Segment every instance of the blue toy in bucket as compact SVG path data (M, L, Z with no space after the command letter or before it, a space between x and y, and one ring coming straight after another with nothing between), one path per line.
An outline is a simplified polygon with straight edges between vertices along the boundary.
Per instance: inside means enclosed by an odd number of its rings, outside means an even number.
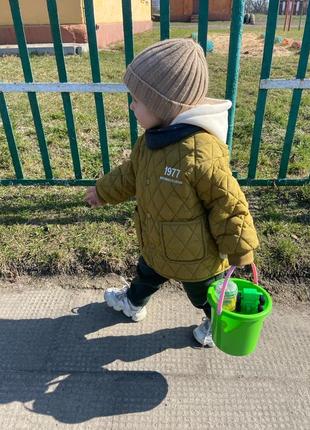
M231 278L236 266L231 266L225 277L219 299L218 298L215 290L217 282L212 283L208 290L208 301L211 306L212 328L212 334L214 342L219 349L228 354L237 356L241 356L251 354L256 348L260 335L264 320L270 313L272 309L272 301L271 297L265 289L258 285L258 279L256 266L252 262L253 282L243 279L235 278ZM238 292L237 305L235 311L231 311L223 309L223 303L227 284L230 279L238 285Z

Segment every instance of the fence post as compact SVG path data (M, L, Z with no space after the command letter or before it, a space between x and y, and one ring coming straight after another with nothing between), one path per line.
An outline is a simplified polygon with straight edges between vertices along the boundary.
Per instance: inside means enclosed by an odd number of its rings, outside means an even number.
M169 39L170 35L170 4L169 0L160 0L160 40Z
M285 178L287 173L288 165L295 131L298 115L302 94L303 89L294 89L293 94L287 127L282 154L278 178ZM309 56L310 44L310 3L309 3L303 37L299 58L299 61L297 70L296 79L304 79L306 75Z
M257 101L255 119L252 140L251 150L248 173L248 178L253 179L255 178L259 151L260 147L262 129L264 117L267 95L267 89L259 89L258 97ZM269 78L271 67L274 42L276 29L277 19L279 0L274 0L269 3L269 8L268 13L264 47L260 80Z
M125 63L127 68L129 63L133 60L134 56L133 34L132 23L132 19L131 0L122 0L123 27L124 36L125 56ZM132 99L131 95L127 93L129 116L130 129L131 141L132 148L137 140L138 134L137 126L137 122L133 111L131 111L130 106Z
M97 43L93 0L84 0L87 31L89 48L91 66L93 82L96 83L100 83L101 81L99 60ZM110 170L110 165L108 143L103 96L100 92L94 94L99 134L102 161L104 173L108 173Z
M199 11L198 32L198 41L201 46L203 48L205 55L207 51L207 46L208 24L208 18L209 0L199 0Z
M15 139L11 123L5 100L4 94L0 91L0 115L2 119L3 125L7 140L9 149L11 156L15 173L17 179L22 179L24 178L22 166L19 155L18 149L16 145Z
M59 80L62 82L68 82L63 50L61 34L60 30L56 0L47 0L47 5L52 33ZM65 114L72 158L75 176L76 179L81 179L82 177L81 167L75 127L70 93L61 93Z
M230 31L230 38L228 60L228 68L226 84L226 98L232 101L232 106L228 114L228 123L227 144L230 152L231 152L233 143L232 141L233 135L236 104L240 66L240 57L242 40L243 24L244 16L245 0L233 0L232 17Z
M25 82L33 82L32 72L27 47L22 19L18 0L9 0L13 21L22 64ZM51 179L53 178L52 169L50 164L50 160L44 132L42 124L41 116L36 94L34 93L28 93L28 97L31 109L39 145L46 178Z

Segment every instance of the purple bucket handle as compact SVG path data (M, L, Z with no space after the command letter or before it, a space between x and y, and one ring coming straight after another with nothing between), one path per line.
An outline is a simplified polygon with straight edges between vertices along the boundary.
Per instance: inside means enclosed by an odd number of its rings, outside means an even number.
M224 279L219 300L218 303L217 310L217 314L221 316L223 304L226 289L230 278L237 266L232 265L229 269ZM258 285L258 277L256 265L252 262L251 265L253 276L253 280L254 284Z

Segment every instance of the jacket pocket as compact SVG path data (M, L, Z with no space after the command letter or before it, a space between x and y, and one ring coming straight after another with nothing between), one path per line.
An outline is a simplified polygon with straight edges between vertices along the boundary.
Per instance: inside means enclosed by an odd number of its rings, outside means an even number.
M134 216L134 222L137 236L139 244L142 249L143 246L142 233L141 222L137 207L135 207Z
M161 222L161 241L165 257L170 261L179 262L198 262L206 257L206 220L205 216L202 216L190 221L178 222Z

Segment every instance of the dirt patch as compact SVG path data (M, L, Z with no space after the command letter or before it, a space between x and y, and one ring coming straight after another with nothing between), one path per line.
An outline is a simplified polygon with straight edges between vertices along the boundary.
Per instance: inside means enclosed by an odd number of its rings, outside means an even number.
M262 56L263 52L264 44L264 38L259 35L250 33L243 34L242 44L241 55L256 56ZM229 34L211 34L210 39L214 44L214 53L228 53L229 47ZM285 56L294 55L297 50L292 48L297 48L294 43L294 39L285 39L281 44L275 44L273 51L274 56Z
M75 289L79 290L83 289L104 290L110 287L114 287L121 288L126 282L130 282L131 278L126 278L114 273L110 273L104 276L95 276L93 277L81 275L66 275L47 277L41 276L37 277L29 276L22 276L17 278L13 281L2 280L0 287L1 294L5 294L12 291L17 291L22 292L26 288L35 289L49 287L49 288L58 287L66 289ZM289 282L267 281L261 284L272 296L274 302L282 305L288 308L296 308L310 302L310 283L294 281ZM183 288L179 282L171 280L162 287L167 293L172 292L181 294L185 294Z

